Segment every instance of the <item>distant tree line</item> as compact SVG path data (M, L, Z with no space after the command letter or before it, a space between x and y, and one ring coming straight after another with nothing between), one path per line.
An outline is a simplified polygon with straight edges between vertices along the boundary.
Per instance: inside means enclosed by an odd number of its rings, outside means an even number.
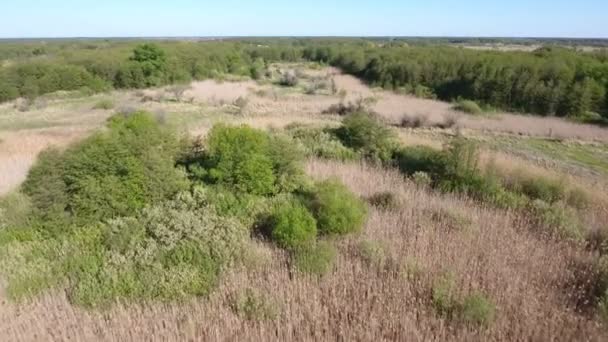
M260 38L217 41L159 41L147 42L128 40L61 41L46 43L0 43L0 102L22 97L30 98L59 90L89 89L94 92L112 88L144 88L211 78L220 78L228 74L250 77L256 79L262 77L268 63L279 61L293 62L305 60L333 65L376 86L444 100L467 99L476 101L485 106L520 112L561 116L602 115L608 119L608 54L605 50L582 52L553 46L539 49L533 52L480 51L429 43L413 44L406 39L325 38L315 39Z
M305 59L332 64L374 85L390 89L401 89L412 93L424 86L443 101L463 98L475 100L487 105L508 110L544 115L573 116L594 112L608 117L608 59L605 53L583 53L561 48L543 48L532 52L507 52L479 51L441 46L420 46L414 47L395 44L369 48L360 44L341 45L327 44L323 46L309 46L302 52Z
M0 103L20 97L31 98L61 90L77 90L84 89L96 92L108 89L144 88L211 78L220 78L226 74L258 78L262 76L266 68L266 63L276 61L294 61L301 60L300 49L287 46L283 47L268 48L247 43L231 42L159 42L147 43L122 41L113 43L100 42L96 48L94 43L76 43L72 46L66 44L35 47L26 43L19 52L14 43L4 47L0 44L0 65L5 64L0 70Z

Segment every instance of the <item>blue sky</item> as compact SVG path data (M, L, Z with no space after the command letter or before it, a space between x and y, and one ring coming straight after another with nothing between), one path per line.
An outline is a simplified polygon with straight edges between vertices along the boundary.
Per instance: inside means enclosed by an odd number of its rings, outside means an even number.
M62 37L161 36L250 36L278 35L401 36L465 36L608 37L608 0L518 0L496 1L468 0L377 0L373 1L345 0L332 1L312 0L302 1L252 0L246 1L224 0L217 1L173 0L5 0L0 6L0 37Z

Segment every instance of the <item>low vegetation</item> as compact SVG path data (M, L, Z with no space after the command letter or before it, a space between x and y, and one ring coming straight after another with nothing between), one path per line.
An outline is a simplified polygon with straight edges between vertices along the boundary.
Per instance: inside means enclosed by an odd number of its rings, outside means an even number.
M269 224L271 241L290 252L298 269L318 275L328 272L336 253L327 242L318 242L319 235L347 233L360 230L365 220L366 206L337 181L328 181L313 187L304 175L298 150L289 139L244 126L236 127L218 125L209 133L202 151L145 112L136 112L128 115L119 114L109 121L107 129L62 151L48 150L42 154L23 185L22 191L3 200L0 207L3 211L0 249L3 256L0 268L8 283L7 292L14 299L32 296L53 287L67 286L68 297L73 303L89 307L105 307L117 301L165 301L184 300L194 296L207 296L215 287L225 270L243 258L252 231L257 226ZM251 320L260 314L264 319L273 315L252 296L248 295L244 302L238 299L234 309ZM264 223L264 217L270 217L269 223Z

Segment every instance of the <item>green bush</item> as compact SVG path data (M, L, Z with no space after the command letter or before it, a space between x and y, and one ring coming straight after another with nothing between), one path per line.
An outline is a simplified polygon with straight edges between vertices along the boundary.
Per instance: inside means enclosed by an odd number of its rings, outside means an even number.
M412 181L419 187L422 188L426 188L432 185L432 180L428 173L427 173L423 171L415 171L411 176Z
M456 298L456 283L454 277L450 274L446 274L439 279L433 284L431 300L434 308L439 315L449 319L452 318L454 313L458 307L458 302Z
M432 293L432 304L437 313L444 318L451 320L458 320L466 324L486 326L490 324L494 319L496 310L494 304L484 295L480 293L473 293L468 295L461 299L458 298L455 278L452 274L447 274L438 279L433 286Z
M22 228L27 226L29 221L29 216L31 212L31 206L30 199L26 196L19 192L14 192L0 198L0 229L4 229L9 227L18 228Z
M304 157L304 152L289 136L278 134L274 134L270 136L270 155L273 162L273 171L276 176L276 188L277 192L285 192L287 193L295 191L307 185L308 179L305 174L303 161Z
M294 200L278 205L273 211L272 216L272 231L271 235L273 240L281 247L290 250L295 250L304 249L309 246L314 244L317 234L317 228L315 219L305 206Z
M577 209L585 209L590 205L591 201L590 196L588 192L582 188L578 187L573 187L567 192L565 201L569 205Z
M353 160L358 158L358 154L353 150L343 145L339 139L327 129L297 126L295 127L288 128L288 132L294 139L296 141L303 145L305 152L307 156L346 161L347 160Z
M555 180L545 177L528 177L521 180L519 186L519 191L533 200L537 199L549 203L554 203L563 199L566 197L566 189L563 181Z
M267 297L257 293L251 289L246 289L245 291L236 295L236 297L231 300L230 306L233 311L240 316L250 321L265 321L274 320L278 315L278 311L276 307Z
M429 176L431 180L436 181L440 175L445 174L446 164L445 157L443 152L426 146L411 146L407 147L404 147L396 151L394 157L396 163L401 172L408 176L410 176L422 172Z
M22 191L30 197L34 215L46 221L55 219L66 215L66 210L69 204L70 196L67 190L67 186L64 178L65 172L64 168L65 158L61 151L53 148L49 148L41 152L33 166L29 170L28 175L22 186Z
M323 276L332 270L337 253L335 248L328 242L318 242L316 245L297 251L294 256L294 264L297 270L301 272L317 276Z
M394 135L392 131L371 114L363 112L347 115L343 122L343 126L338 129L336 133L344 145L360 152L364 157L374 161L381 161L385 162L390 160L396 145Z
M367 208L364 202L358 198L351 192L339 181L330 179L317 184L316 189L312 203L313 212L317 220L319 232L324 235L342 235L359 231L362 227L366 219L367 213Z
M550 204L540 200L536 200L530 203L530 210L533 217L540 226L548 231L548 233L562 238L571 239L577 241L582 241L584 238L584 228L581 223L576 210L568 207L561 203Z
M178 144L177 137L156 122L149 114L138 112L127 117L119 116L112 118L108 125L108 129L72 146L63 153L51 150L43 154L31 170L23 186L24 192L32 198L33 205L43 216L60 215L66 210L74 217L86 220L97 220L133 214L149 203L156 203L171 197L189 186L184 173L175 167Z
M209 186L204 188L204 192L208 202L213 204L220 216L231 217L237 219L247 227L253 227L260 217L269 211L271 203L266 197L244 193L239 193L222 186Z
M487 297L479 293L474 293L465 297L459 309L459 317L464 323L485 326L489 325L494 320L495 312L495 306Z
M366 240L361 242L358 246L359 255L365 263L369 266L379 267L383 267L387 262L388 256L385 246L381 242L375 241L370 241Z
M230 186L239 191L260 195L269 195L281 191L291 191L299 187L304 179L301 164L301 154L288 139L282 137L270 136L266 133L246 126L232 127L217 124L211 131L207 140L207 153L203 166L209 170L203 174L209 181Z
M475 102L470 100L459 100L452 108L455 110L464 112L470 114L475 115L479 115L483 113L483 111L479 105Z
M96 306L109 304L118 299L131 300L177 300L208 294L216 283L222 269L237 261L242 254L249 231L235 219L219 217L202 189L196 188L191 192L181 193L172 200L144 209L136 216L110 220L102 229L98 241L82 246L72 240L71 249L80 256L72 260L67 272L72 284L69 294L74 302L87 306Z

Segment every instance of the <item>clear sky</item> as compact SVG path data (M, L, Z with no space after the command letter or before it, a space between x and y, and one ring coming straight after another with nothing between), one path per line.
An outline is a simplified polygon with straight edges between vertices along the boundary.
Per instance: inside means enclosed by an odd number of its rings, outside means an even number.
M246 1L224 0L215 1L177 0L2 0L0 7L0 37L108 37L131 36L303 36L504 36L531 37L589 37L608 38L608 0L429 0L375 0L371 1L349 0L307 0L303 1L253 0Z

